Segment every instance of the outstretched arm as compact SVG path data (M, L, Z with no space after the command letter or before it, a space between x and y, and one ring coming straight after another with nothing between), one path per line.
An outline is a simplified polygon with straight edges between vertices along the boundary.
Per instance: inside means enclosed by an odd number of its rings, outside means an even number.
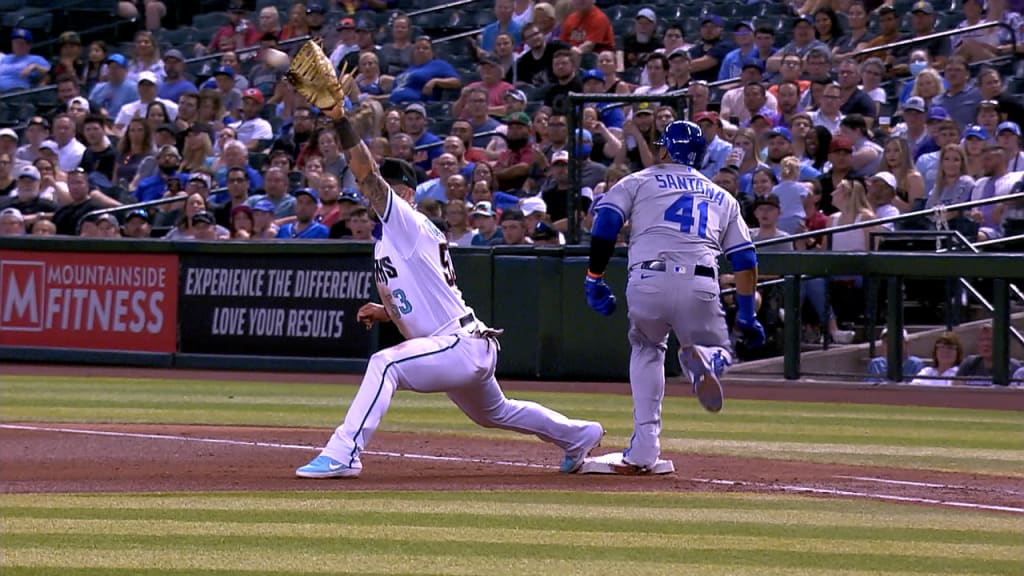
M358 134L344 115L343 108L336 107L324 112L335 120L335 127L338 133L340 142L347 154L348 164L359 186L360 191L369 201L371 206L378 215L383 216L387 210L389 195L391 191L390 187L381 177L377 164L365 143L359 138Z

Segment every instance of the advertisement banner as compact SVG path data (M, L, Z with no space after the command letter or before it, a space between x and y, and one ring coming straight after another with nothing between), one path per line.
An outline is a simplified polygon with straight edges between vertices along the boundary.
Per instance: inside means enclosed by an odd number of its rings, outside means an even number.
M366 358L369 353L369 333L356 319L358 309L375 294L372 259L364 255L261 255L257 257L237 255L193 254L183 256L180 299L182 314L180 323L182 353L341 358Z
M178 256L169 254L126 253L122 254L0 250L0 345L172 353L176 350Z

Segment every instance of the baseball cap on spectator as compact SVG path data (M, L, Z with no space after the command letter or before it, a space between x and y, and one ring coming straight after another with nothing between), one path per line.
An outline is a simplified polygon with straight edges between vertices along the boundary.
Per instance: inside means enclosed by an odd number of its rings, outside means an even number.
M852 153L853 149L853 142L848 137L839 135L833 138L829 146L829 153L833 153L841 151L850 152Z
M380 173L382 178L389 183L398 183L413 188L417 185L417 179L416 172L412 165L403 160L395 158L385 158L380 166Z
M636 19L644 18L648 20L653 23L656 23L657 21L655 13L652 9L648 8L643 8L637 12Z
M275 212L275 207L272 201L268 199L262 199L257 201L252 208L254 212L268 212L272 213Z
M20 222L24 222L24 216L21 211L13 207L9 207L0 211L0 217L7 216L12 216Z
M358 191L351 188L347 188L339 195L338 202L350 202L358 204L362 204L362 198Z
M998 101L994 100L983 100L978 105L979 109L985 107L995 108L998 112L1000 106Z
M59 146L55 141L51 140L45 140L40 143L38 147L40 151L44 150L48 150L55 154L59 154Z
M767 133L772 137L780 136L784 138L792 144L793 138L792 134L789 129L785 127L780 126L772 129Z
M117 219L113 214L109 213L104 213L96 217L96 223L103 222L107 222L116 227L120 225Z
M307 196L314 200L319 205L319 199L318 195L314 189L306 187L302 187L304 188L299 188L294 191L293 194L296 198L299 196Z
M365 18L357 20L356 27L357 31L373 31L376 27L373 21Z
M516 89L510 89L505 92L504 96L508 97L520 102L527 102L528 100L527 96L522 90Z
M751 21L738 21L733 27L733 31L738 31L743 28L745 28L752 32L756 29Z
M755 209L760 206L765 205L773 206L776 208L781 209L781 203L779 197L775 194L769 194L765 196L756 196L753 205Z
M605 75L601 70L597 69L589 69L584 71L581 80L584 83L589 80L600 80L602 83L605 82Z
M943 121L948 120L951 118L949 114L944 107L938 106L931 106L928 111L926 120L930 122L931 121Z
M40 180L40 174L37 168L30 164L24 166L19 170L18 174L18 178L28 178L36 181Z
M135 218L141 218L148 223L150 223L151 219L148 213L145 209L138 209L132 211L127 214L125 222L127 222Z
M707 23L713 23L715 26L722 27L724 26L724 21L720 16L712 14L706 14L701 20L701 24L702 26Z
M798 18L794 23L794 28L802 23L809 25L813 27L814 25L814 17L810 15L805 15Z
M231 78L235 78L235 71L231 67L227 66L220 66L215 69L212 76L225 75Z
M480 216L493 217L496 215L493 210L491 202L487 201L483 201L476 203L470 216Z
M260 105L264 105L264 98L263 94L259 89L255 88L249 88L242 92L242 99L251 99L257 101Z
M963 135L963 139L965 140L972 137L983 140L988 140L990 136L988 130L982 126L975 124L969 126Z
M558 238L558 232L546 223L542 221L538 222L531 234L531 238L534 240L553 240Z
M567 150L562 150L555 153L552 157L552 165L560 163L568 163L569 159L569 154Z
M111 54L106 58L106 63L112 63L118 65L122 67L127 67L128 63L126 57L121 54L115 53L116 54Z
M923 13L929 15L933 15L935 12L934 8L930 2L925 1L921 1L915 2L912 6L911 13Z
M926 110L926 106L924 101L922 97L914 96L907 99L903 106L902 105L903 110L913 110L918 111L924 113Z
M191 174L188 179L189 184L194 181L200 182L204 184L206 188L210 188L211 184L211 180L208 174L197 172Z
M84 97L80 96L77 96L68 101L68 107L69 109L76 104L81 107L88 111L90 107L89 101Z
M357 27L354 19L350 17L345 17L340 20L337 26L337 30L350 29L354 30Z
M425 107L419 103L413 103L406 106L403 113L417 113L425 117L427 116Z
M895 9L891 6L882 4L877 10L877 14L880 16L891 13L895 15ZM813 16L805 16L805 18L809 18L813 27Z
M178 129L174 124L170 123L165 123L161 125L156 129L156 133L164 132L168 133L176 138L178 134Z
M309 2L306 7L306 14L324 14L325 10L324 6L319 2Z
M742 63L741 70L745 70L748 68L754 68L758 69L763 74L765 70L763 62L757 58L743 58Z
M33 35L31 31L27 29L21 28L15 28L11 33L11 40L20 39L30 44L33 42Z
M139 73L137 81L139 85L140 83L147 82L157 86L158 82L156 75L152 71L146 70Z
M159 149L158 154L158 158L167 155L172 155L180 159L181 155L175 146L171 145L164 145Z
M680 47L675 49L670 53L668 57L670 61L675 58L680 57L690 61L691 57L689 51L685 47Z
M1020 137L1022 133L1019 125L1015 122L1010 121L1006 121L999 124L997 128L997 134L1000 134L1004 132L1008 131ZM3 131L0 131L0 136L4 135Z
M500 61L497 56L489 52L479 55L478 62L479 65L487 65L500 66Z
M193 215L191 220L191 224L195 225L199 223L205 223L209 225L214 225L215 221L214 217L207 211L200 211Z
M212 127L207 123L201 122L194 123L186 129L186 134L198 133L202 133L206 134L211 137L211 142L213 139L213 134Z
M61 46L64 45L82 45L81 39L78 33L73 31L64 31L58 38L57 44Z
M647 114L654 115L654 106L649 102L640 102L635 105L633 110L634 115Z
M763 110L756 113L752 114L750 121L752 125L754 121L760 118L766 122L770 126L775 126L775 120L771 113Z
M895 176L891 172L883 171L873 175L868 180L880 180L882 181L894 190L897 188L897 182Z
M520 201L520 209L525 217L533 214L543 214L547 212L547 206L545 201L538 196L526 198Z
M526 113L522 112L516 112L505 116L504 121L507 124L512 124L514 123L523 125L529 127L533 124L530 118Z
M33 116L29 121L27 125L28 127L35 125L41 126L48 130L50 129L50 125L49 121L45 118L40 116Z
M4 128L0 130L0 138L5 137L11 138L16 142L20 141L17 134L13 129L9 128Z
M181 51L175 49L171 49L164 53L163 56L164 59L176 59L182 61L186 60L185 59Z
M703 111L695 114L693 118L693 122L698 123L702 121L709 121L716 125L717 125L719 121L719 117L717 113L712 111Z

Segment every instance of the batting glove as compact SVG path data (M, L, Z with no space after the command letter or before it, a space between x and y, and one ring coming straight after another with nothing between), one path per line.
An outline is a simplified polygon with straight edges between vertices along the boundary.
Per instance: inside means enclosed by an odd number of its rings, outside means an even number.
M613 314L616 308L616 298L612 293L610 287L605 283L603 275L597 276L588 271L584 284L584 291L589 306L596 311L606 316Z
M749 348L755 348L764 344L766 338L763 326L759 322L756 318L754 302L754 295L741 295L737 295L738 312L736 322L736 327L742 332L744 344Z

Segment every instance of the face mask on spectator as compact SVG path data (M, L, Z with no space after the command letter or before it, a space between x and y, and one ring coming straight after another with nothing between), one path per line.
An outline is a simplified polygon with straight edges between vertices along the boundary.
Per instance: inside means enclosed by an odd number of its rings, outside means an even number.
M928 67L928 62L914 61L909 64L909 70L912 75L916 76L923 70Z

